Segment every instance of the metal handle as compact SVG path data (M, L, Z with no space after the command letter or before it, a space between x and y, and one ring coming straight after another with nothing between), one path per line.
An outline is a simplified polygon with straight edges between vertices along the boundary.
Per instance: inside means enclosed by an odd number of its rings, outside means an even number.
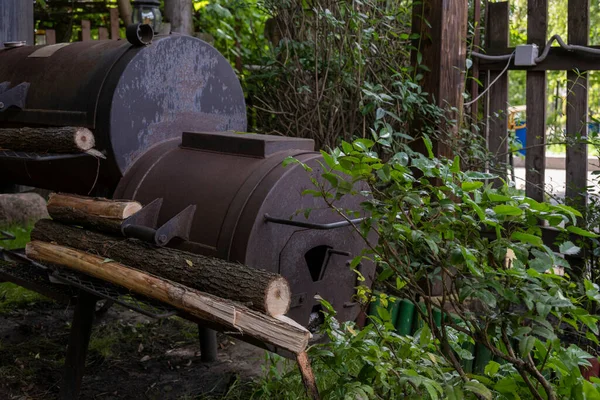
M286 219L273 217L268 214L264 214L264 218L266 222L272 222L278 224L298 227L312 229L323 230L327 230L339 228L356 224L364 221L368 217L363 217L355 219L322 224L316 223L297 221Z

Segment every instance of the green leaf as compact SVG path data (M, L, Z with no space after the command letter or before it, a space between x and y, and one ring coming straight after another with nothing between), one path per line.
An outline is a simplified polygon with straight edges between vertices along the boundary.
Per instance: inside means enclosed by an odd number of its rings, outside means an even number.
M325 179L330 183L333 188L337 188L339 184L338 177L338 176L332 173L325 173L321 176Z
M517 240L521 242L530 244L536 246L540 246L544 243L540 237L531 234L523 233L525 232L516 231L511 235L511 239L513 240Z
M467 171L469 172L465 172L465 176L471 179L482 180L493 179L498 178L498 175L487 173L475 171Z
M452 165L450 169L451 172L455 173L459 173L460 171L460 158L457 154L454 159Z
M496 375L498 373L500 366L500 364L494 361L491 361L485 366L484 373L487 375L492 377Z
M523 210L518 207L514 206L506 205L498 205L493 208L493 211L498 215L518 216L522 214Z
M287 156L283 161L283 167L285 167L289 165L294 163L298 163L299 161L295 158L291 156Z
M583 237L593 238L597 238L600 237L600 235L594 233L580 228L576 226L572 225L567 227L566 226L567 231Z
M433 151L433 146L431 141L427 136L423 136L422 138L427 150L429 158L433 158L435 157Z
M520 340L519 345L519 350L523 358L527 357L527 356L531 351L533 348L535 344L536 338L532 336L526 336Z
M569 241L562 243L559 247L560 254L561 253L567 255L574 255L579 253L581 249L581 248L577 246L570 241Z
M504 202L512 200L510 197L498 194L490 191L491 192L486 192L486 196L487 195L489 200L493 202Z
M481 383L477 381L471 380L473 381L466 382L464 385L464 389L476 394L482 397L487 400L491 400L492 398L492 393L486 386Z
M584 379L583 384L583 391L586 400L600 400L600 390L594 385L590 382Z
M474 182L463 182L461 185L462 190L468 192L481 188L484 184L484 182L478 181Z

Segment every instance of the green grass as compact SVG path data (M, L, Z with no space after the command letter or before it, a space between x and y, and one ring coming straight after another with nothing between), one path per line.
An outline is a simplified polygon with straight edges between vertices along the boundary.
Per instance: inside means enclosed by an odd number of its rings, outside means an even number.
M21 226L10 226L8 227L0 227L0 231L6 232L15 236L15 240L4 240L0 241L0 247L7 249L12 249L23 248L30 240L30 234L33 226L19 227Z
M5 313L20 308L28 307L34 304L44 301L50 301L47 298L35 292L23 288L12 283L0 283L0 313ZM0 230L11 234L15 236L15 240L4 240L0 241L0 247L7 249L12 249L23 248L30 240L30 234L32 226L23 227L15 226L0 228Z

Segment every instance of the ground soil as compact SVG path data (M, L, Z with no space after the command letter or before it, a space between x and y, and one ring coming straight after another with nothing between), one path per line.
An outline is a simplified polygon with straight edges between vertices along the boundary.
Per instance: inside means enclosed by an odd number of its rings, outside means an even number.
M208 364L201 362L196 326L179 318L171 318L164 320L153 320L114 304L106 313L96 320L88 353L85 375L82 386L81 399L166 399L195 399L218 398L235 389L238 399L249 381L261 374L265 358L265 351L220 335L218 361ZM22 307L0 312L0 399L55 399L60 389L62 370L72 315L72 307L49 301L39 301Z

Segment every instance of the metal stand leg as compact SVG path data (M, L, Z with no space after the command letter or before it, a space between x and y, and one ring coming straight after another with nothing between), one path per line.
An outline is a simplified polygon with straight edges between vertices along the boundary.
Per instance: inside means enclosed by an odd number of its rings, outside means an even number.
M59 400L74 400L78 398L82 379L84 371L86 354L90 338L95 311L95 306L98 299L87 292L80 291L79 293L72 324L66 358L63 379L59 396Z
M212 362L217 360L217 336L216 331L205 327L201 325L198 325L198 330L200 343L201 353L201 362Z

